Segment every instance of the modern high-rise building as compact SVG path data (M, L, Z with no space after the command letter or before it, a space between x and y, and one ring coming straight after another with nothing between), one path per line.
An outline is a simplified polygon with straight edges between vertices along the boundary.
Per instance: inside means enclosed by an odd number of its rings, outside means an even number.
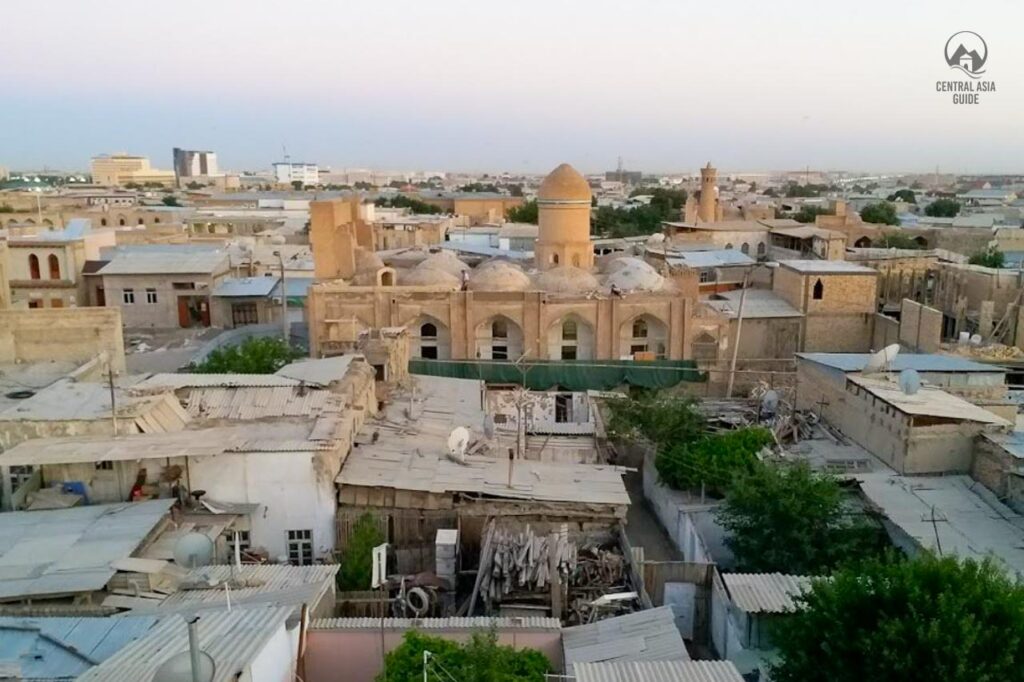
M202 151L173 148L173 165L177 179L194 177L205 176L215 176L220 175L217 165L216 153L209 151Z

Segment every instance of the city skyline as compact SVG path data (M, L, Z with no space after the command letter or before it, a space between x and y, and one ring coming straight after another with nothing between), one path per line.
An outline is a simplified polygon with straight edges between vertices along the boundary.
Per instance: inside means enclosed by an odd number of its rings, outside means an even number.
M462 1L426 6L406 1L362 8L356 13L322 2L306 2L291 10L271 3L203 5L184 1L174 13L157 16L119 0L103 4L103 21L89 24L97 8L59 0L45 8L23 4L8 9L11 25L25 28L6 37L0 85L9 96L0 114L0 166L84 169L93 155L122 151L149 156L157 167L169 167L172 146L215 150L225 169L263 169L284 156L337 168L411 169L480 172L542 173L565 160L588 172L608 170L621 155L627 167L653 172L691 172L710 159L720 168L741 171L800 169L903 172L1017 173L1024 146L1015 118L1024 101L1011 76L1024 61L1024 49L1011 33L1024 10L1006 2L985 13L949 1L919 9L868 1L848 10L821 7L804 0L772 5L689 6L653 1L629 5L529 2L501 10ZM973 105L953 104L935 83L955 77L942 56L946 40L958 30L977 30L990 48L985 74L1000 86ZM56 47L39 51L38 30L45 26ZM89 41L76 38L83 25L90 25Z

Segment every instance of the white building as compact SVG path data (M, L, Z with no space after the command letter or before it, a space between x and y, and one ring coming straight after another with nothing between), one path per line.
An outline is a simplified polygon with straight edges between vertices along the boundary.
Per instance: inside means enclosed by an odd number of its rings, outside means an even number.
M312 185L314 186L319 184L319 169L317 164L283 162L273 163L274 171L276 182L280 184L290 184L296 181L301 181L303 186Z

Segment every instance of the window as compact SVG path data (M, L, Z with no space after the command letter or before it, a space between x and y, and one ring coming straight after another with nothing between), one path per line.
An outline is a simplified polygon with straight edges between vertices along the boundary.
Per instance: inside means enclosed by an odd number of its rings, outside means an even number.
M194 290L196 287L194 282L176 282L172 283L172 289L190 290Z
M555 423L566 423L572 421L572 394L557 394L555 397Z
M56 297L50 300L50 304L51 308L64 308L64 302L62 298Z
M126 221L123 217L119 219L119 224L120 226L124 226L126 225Z
M710 270L701 270L699 274L699 283L707 283L712 281L711 272Z
M732 243L728 243L725 245L725 249L728 250L732 250L734 247Z
M30 279L37 280L41 278L40 273L40 265L38 256L34 254L30 254L28 258L28 262L30 275Z
M113 471L114 467L113 462L108 460L109 461L101 461L95 463L95 469L105 471Z
M758 244L757 249L757 255L760 256L764 256L766 253L766 243L762 242Z
M43 307L43 303L41 299L30 299L27 306L31 309L34 309Z
M129 288L122 291L122 299L124 304L134 304L135 301L134 290Z
M34 472L33 467L28 465L11 465L9 468L9 478L12 492L17 491L19 487L29 480L32 476Z
M256 303L241 303L232 305L232 322L234 326L242 326L252 324L258 324L258 311Z
M245 553L251 549L251 540L250 531L246 530L227 530L223 533L228 549L229 555L233 556L235 547L235 537L237 536L240 552Z
M632 333L634 338L646 338L648 334L648 329L647 322L641 318L639 318L633 322Z
M138 218L137 224L140 225L144 225L144 221L143 218Z
M741 246L741 252L744 254L748 255L750 251L750 247L749 243L744 242Z
M552 257L552 263L556 265L559 263L559 257L557 254L553 254Z
M497 360L508 360L508 346L507 342L508 336L508 330L506 321L502 319L497 319L492 322L492 349L491 358Z
M59 258L54 254L50 254L48 257L48 262L49 278L53 280L61 279Z
M438 354L437 341L438 333L436 325L428 322L421 325L420 330L421 357L427 359L438 359Z
M817 300L821 300L823 297L823 282L819 278L813 286L813 299Z
M160 217L159 219L158 217L154 219L154 222L158 224L160 223ZM248 533L247 530L246 533Z
M154 288L148 288L145 290L146 296L146 304L153 304L157 303L157 290Z
M576 360L578 356L577 350L579 331L577 322L573 320L567 320L562 325L561 359L566 360Z
M107 220L106 218L102 218L100 222L101 222L101 226L107 226Z
M293 565L312 565L313 559L312 530L291 530L287 531L287 547L289 563Z

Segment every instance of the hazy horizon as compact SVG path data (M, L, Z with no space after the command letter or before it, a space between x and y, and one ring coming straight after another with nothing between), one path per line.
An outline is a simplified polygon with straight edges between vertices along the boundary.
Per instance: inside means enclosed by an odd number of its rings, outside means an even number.
M0 167L86 170L93 155L122 151L149 156L156 168L170 168L171 147L212 149L226 170L260 170L284 156L339 168L541 173L566 160L587 173L612 169L621 155L627 168L652 172L692 172L708 161L727 172L803 169L902 172L1021 173L1024 144L1020 121L1024 96L1016 85L1024 63L1024 48L1013 33L1024 17L1024 5L992 2L988 11L944 0L915 8L869 0L844 9L801 0L773 3L690 4L650 0L625 5L602 0L493 6L461 0L430 4L402 0L350 8L322 1L287 4L183 1L166 10L117 0L84 3L56 0L46 4L21 3L5 8L8 30L1 48ZM964 79L944 62L946 40L959 30L977 31L989 45L984 80L996 81L997 92L984 92L978 105L954 105L949 93L936 92L936 81Z

